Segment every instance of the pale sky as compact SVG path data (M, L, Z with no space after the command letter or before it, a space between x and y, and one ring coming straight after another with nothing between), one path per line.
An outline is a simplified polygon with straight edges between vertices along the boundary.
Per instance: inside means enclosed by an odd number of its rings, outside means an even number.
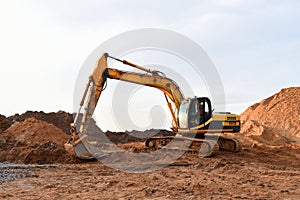
M0 0L0 50L1 56L0 61L1 107L0 114L11 115L31 110L48 112L62 110L73 113L73 93L76 79L83 62L94 49L103 42L120 33L140 28L159 28L172 30L187 36L201 45L213 61L222 79L225 90L227 110L239 114L252 104L277 92L282 88L300 85L299 77L300 71L300 2L295 0L282 1L278 0L212 0L208 1L194 0L181 1L135 0L128 1L114 0L107 1L91 0L84 1L68 0L55 1L51 0L40 1L26 0ZM148 120L147 115L143 123L148 124ZM107 121L105 127L110 128ZM129 115L134 115L134 111Z

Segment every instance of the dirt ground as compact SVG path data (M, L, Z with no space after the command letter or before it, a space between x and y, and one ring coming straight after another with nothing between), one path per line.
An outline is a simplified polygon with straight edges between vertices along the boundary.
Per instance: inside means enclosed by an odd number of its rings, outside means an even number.
M186 153L173 163L158 170L145 173L127 173L111 168L96 160L87 162L74 158L65 152L63 145L70 138L68 131L69 125L72 121L72 114L61 111L54 113L33 112L29 111L23 114L7 117L0 114L0 199L300 199L300 110L300 87L285 88L278 93L251 106L241 115L242 128L239 133L227 134L228 136L237 138L243 145L243 151L235 153L222 151L216 156L209 158L199 158L196 154ZM145 148L143 139L133 136L142 134L151 135L156 132L160 135L171 135L175 133L163 130L149 130L145 132L136 131L132 132L106 132L107 137L119 146L131 153L149 153L150 149ZM100 129L93 124L94 137ZM121 153L120 154L123 159L127 157ZM118 162L117 158L114 162ZM166 161L162 160L162 164Z
M97 161L88 163L74 164L60 164L43 167L16 167L27 172L24 178L8 181L0 182L0 198L5 199L94 199L206 199L299 199L300 195L300 150L291 148L281 149L266 149L258 147L256 148L246 149L242 152L236 153L221 152L218 156L211 158L200 159L193 154L187 154L180 158L173 166L169 166L153 172L145 173L128 173L117 171L108 167Z

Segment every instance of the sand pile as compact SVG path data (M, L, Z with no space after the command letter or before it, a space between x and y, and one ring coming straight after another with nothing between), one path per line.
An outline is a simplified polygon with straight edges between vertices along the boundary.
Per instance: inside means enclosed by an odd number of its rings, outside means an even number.
M25 119L33 117L39 120L41 120L51 124L59 128L65 132L65 133L70 134L70 123L74 122L73 121L73 115L69 113L62 111L46 113L42 112L41 112L28 111L20 115L18 114L16 114L7 118L7 119L11 125L12 124L15 122L20 122L25 120Z
M28 118L21 122L16 122L7 129L1 136L5 137L10 140L14 140L28 145L42 144L43 143L51 142L62 145L69 139L68 135L67 135L60 129L53 125L43 121L35 119L36 118Z
M65 152L63 145L70 137L60 129L53 125L43 121L32 118L28 118L21 122L16 122L12 125L4 132L0 136L0 162L4 162L31 163L36 163L40 164L49 163L67 163L74 162L74 159Z
M300 87L292 87L283 89L278 93L251 106L244 112L241 115L241 120L242 124L241 133L246 137L241 139L245 142L249 142L253 144L272 146L280 146L296 144L300 144Z
M243 144L248 144L246 143L256 146L263 146L274 147L274 148L278 147L282 147L293 144L297 141L296 140L283 136L277 130L260 124L256 121L252 120L248 120L244 122L243 122L241 131L242 135L242 138L240 138L241 142L243 142Z

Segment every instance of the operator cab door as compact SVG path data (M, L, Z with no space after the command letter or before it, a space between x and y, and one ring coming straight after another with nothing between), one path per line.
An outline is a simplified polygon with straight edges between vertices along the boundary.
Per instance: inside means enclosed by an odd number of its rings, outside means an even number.
M185 100L183 100L180 106L178 114L179 128L182 129L186 129L195 128L203 124L212 117L212 111L211 104L210 100L206 97L198 97L200 98L195 98L191 99L189 98Z
M211 118L212 114L211 103L209 99L205 97L201 97L199 98L195 98L191 99L189 108L188 117L188 124L189 128L195 128L203 124Z

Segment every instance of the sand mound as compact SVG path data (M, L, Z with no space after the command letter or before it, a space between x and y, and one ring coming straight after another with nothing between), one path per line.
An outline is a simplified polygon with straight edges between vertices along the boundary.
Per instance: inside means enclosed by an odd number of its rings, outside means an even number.
M286 137L281 135L274 130L274 129L264 126L253 120L247 120L247 121L243 123L243 126L241 132L243 133L243 137L240 140L244 143L250 143L253 145L262 146L262 145L270 147L283 147L297 141L294 141Z
M62 130L53 125L43 121L32 118L28 118L21 122L16 122L2 134L0 134L0 162L4 162L31 163L37 163L41 164L48 163L66 163L75 162L76 160L66 153L64 149L63 144L70 138Z
M28 145L37 144L41 144L49 142L51 142L62 145L66 142L69 138L62 130L53 125L43 121L35 119L36 118L28 118L21 122L16 122L3 133L3 137L9 138L10 140L14 140Z
M293 143L300 144L300 99L300 87L292 87L283 89L278 93L251 106L244 112L241 115L241 120L242 124L241 133L245 136L244 140L250 142L254 144L262 144L272 146L288 145Z
M20 115L18 114L16 114L7 118L11 125L12 124L15 122L20 122L25 120L25 119L33 117L39 120L41 120L53 125L59 128L65 132L65 133L70 134L70 123L74 122L73 121L73 117L72 114L62 111L46 113L42 112L38 112L28 111Z

